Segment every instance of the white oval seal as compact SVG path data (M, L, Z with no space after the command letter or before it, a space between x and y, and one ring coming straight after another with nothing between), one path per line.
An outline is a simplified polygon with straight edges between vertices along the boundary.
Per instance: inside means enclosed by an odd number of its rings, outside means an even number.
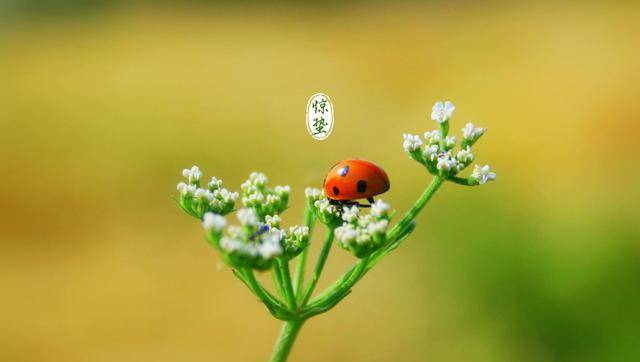
M307 105L306 116L306 124L310 135L317 140L324 140L331 134L334 123L334 108L328 96L322 93L317 93L310 97Z

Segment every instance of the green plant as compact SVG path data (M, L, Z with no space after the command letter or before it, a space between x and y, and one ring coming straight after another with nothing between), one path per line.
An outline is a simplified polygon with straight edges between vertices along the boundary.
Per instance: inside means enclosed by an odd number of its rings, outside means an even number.
M468 186L480 185L496 178L488 166L476 166L468 178L457 176L475 160L471 147L486 131L469 123L462 129L460 148L455 154L456 138L448 134L450 118L455 108L450 102L436 102L430 117L439 124L439 129L426 132L423 139L416 135L404 134L403 147L410 157L422 165L434 178L413 205L393 227L388 228L392 215L389 205L379 199L366 214L357 205L340 207L330 202L320 189L306 188L305 193L307 202L303 226L293 226L286 230L281 227L281 214L288 208L291 189L287 186L268 187L268 180L264 174L254 172L242 186L241 201L244 207L235 212L240 225L227 226L225 215L233 212L240 194L223 188L222 181L214 177L205 187L200 187L201 173L197 166L182 171L187 181L178 184L180 207L188 214L202 221L207 240L222 256L234 273L265 306L274 317L285 321L273 351L271 361L285 361L304 322L312 317L330 310L350 293L355 284L385 256L395 249L415 228L415 218L445 181ZM326 290L314 296L314 291L332 247L334 237L342 248L352 253L359 260ZM310 236L317 221L324 225L326 232L325 240L309 281L304 282ZM273 292L266 289L256 278L255 271L271 271L277 291ZM290 261L298 257L295 273L290 272Z

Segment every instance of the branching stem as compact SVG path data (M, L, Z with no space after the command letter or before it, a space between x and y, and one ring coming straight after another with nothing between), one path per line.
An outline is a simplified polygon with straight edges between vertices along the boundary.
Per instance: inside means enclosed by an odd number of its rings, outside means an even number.
M327 235L320 254L317 261L315 268L312 275L312 278L304 294L300 304L302 306L306 305L313 292L322 272L328 256L333 242L334 236L334 229L329 227Z

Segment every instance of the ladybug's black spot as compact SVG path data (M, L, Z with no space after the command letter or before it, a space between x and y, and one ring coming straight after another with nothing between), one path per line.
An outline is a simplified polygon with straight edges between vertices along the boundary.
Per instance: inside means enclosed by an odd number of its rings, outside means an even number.
M349 170L349 166L347 165L339 169L339 175L342 177L346 176L348 174Z
M334 195L334 196L338 196L340 192L338 188L339 187L333 186L332 190Z
M361 194L365 192L367 187L367 182L364 180L359 180L357 183L357 192Z

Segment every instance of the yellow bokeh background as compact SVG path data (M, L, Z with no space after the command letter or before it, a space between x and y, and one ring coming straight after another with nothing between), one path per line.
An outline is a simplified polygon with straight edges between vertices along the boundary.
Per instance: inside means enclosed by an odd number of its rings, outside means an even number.
M233 191L254 169L265 172L273 184L289 184L293 188L292 207L283 216L286 225L301 223L304 186L320 186L327 168L345 157L365 157L385 167L393 187L382 197L401 213L408 208L429 181L429 175L402 151L402 132L421 133L436 126L428 117L434 101L450 99L457 107L451 124L456 133L469 120L490 129L476 146L478 163L488 163L498 172L498 181L475 189L447 183L419 217L415 234L364 278L339 306L305 324L291 355L291 361L628 361L640 359L640 258L639 197L640 45L639 5L628 2L368 2L315 4L242 2L237 4L126 2L108 6L98 1L70 2L60 8L42 1L28 1L28 6L3 7L0 28L0 180L0 361L266 361L280 326L233 275L203 239L201 227L177 208L173 200L181 169L197 163L208 177L216 175ZM306 100L321 90L335 103L334 134L321 143L308 136L304 121ZM335 247L319 286L324 288L354 261L349 253ZM314 238L312 256L318 253L319 239Z

